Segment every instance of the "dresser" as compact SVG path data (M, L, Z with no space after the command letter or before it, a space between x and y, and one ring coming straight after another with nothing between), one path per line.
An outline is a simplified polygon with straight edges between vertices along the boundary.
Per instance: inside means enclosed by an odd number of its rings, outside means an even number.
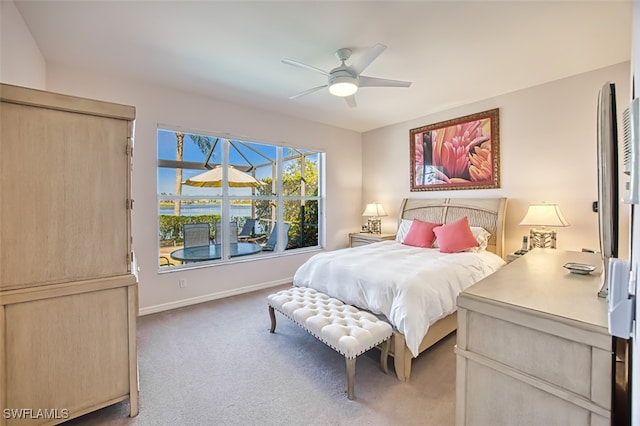
M395 240L395 234L381 233L382 234L359 232L361 233L349 233L350 247L355 247L369 244L385 240Z
M547 249L534 249L463 292L458 297L458 324L456 354L456 425L579 425L602 426L610 424L612 391L612 338L608 333L607 302L597 297L600 281L601 259L597 254ZM590 275L571 274L562 266L568 262L585 263L600 267Z
M126 106L2 84L0 90L0 281L0 425L56 424L117 402L129 400L131 416L138 413L136 318L138 312L137 279L132 272L130 182L134 107Z

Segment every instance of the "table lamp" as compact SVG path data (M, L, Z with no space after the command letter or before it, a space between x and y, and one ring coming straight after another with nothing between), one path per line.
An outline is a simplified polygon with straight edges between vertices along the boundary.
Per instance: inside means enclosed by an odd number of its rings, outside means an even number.
M381 204L377 203L368 203L366 208L362 215L364 217L368 217L368 226L369 232L379 234L381 233L381 221L380 217L387 215L383 208Z
M562 214L557 204L531 204L525 216L519 224L537 227L530 229L529 248L556 248L556 231L545 227L563 227L570 226Z

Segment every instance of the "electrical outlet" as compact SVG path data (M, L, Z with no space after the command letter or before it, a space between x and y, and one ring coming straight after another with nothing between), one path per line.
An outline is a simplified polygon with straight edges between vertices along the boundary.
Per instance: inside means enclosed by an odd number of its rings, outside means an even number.
M179 279L179 288L185 288L187 285L186 279Z

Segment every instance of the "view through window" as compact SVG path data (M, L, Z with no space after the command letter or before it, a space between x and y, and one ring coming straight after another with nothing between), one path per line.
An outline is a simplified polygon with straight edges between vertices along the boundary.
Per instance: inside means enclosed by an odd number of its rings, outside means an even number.
M159 128L157 135L158 168L159 268L171 268L205 262L218 263L275 253L319 245L322 192L320 185L324 153L293 147L288 147Z

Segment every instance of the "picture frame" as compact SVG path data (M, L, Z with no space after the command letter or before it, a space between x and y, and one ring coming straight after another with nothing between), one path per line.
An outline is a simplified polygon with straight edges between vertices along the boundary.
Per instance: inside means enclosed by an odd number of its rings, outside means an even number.
M500 183L499 162L499 108L489 110L416 128L410 130L410 188L411 192L424 191L499 188Z

